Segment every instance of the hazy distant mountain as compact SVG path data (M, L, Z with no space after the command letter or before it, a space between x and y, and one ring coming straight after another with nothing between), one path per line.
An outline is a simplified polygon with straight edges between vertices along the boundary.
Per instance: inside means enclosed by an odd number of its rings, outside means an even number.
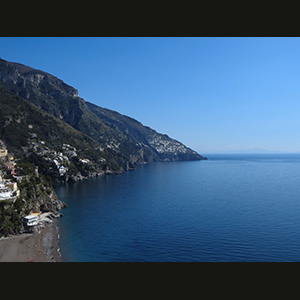
M259 148L250 148L248 149L236 150L232 150L220 151L220 153L229 154L262 154L266 154L271 153L269 154L276 153L284 153L281 151L275 151Z
M3 120L10 119L9 128L13 132L21 129L15 123L22 119L22 113L17 111L13 115L13 109L17 110L15 101L19 101L25 112L26 126L30 125L30 113L34 113L35 123L32 130L27 128L23 130L27 140L21 139L22 143L27 143L29 138L28 134L38 135L37 138L41 141L46 141L51 146L55 140L52 136L56 136L62 147L63 140L60 136L65 136L66 131L70 135L64 144L69 144L74 147L81 149L84 154L85 143L74 143L72 135L77 135L80 139L88 141L87 135L90 139L89 160L96 161L100 159L105 159L107 169L121 172L133 168L137 165L154 161L199 160L204 158L196 152L177 141L148 127L133 119L111 110L102 108L86 101L78 96L78 91L54 76L42 71L17 63L10 62L0 59L0 83L2 91L0 98L0 105L6 99L16 96L12 102L6 101L5 104L9 112L6 116L4 111L0 112ZM2 129L0 139L4 139L9 144L13 140L5 131L6 125ZM49 121L46 126L44 119L45 115ZM35 105L27 106L28 101ZM39 135L34 129L39 128ZM51 139L46 132L51 132ZM8 109L11 104L12 111ZM71 125L75 131L70 130ZM48 113L46 116L42 111ZM63 123L70 126L63 126Z

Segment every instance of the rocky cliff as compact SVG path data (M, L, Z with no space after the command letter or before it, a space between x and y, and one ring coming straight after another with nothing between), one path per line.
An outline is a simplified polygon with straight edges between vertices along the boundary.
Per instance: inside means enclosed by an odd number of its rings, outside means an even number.
M15 155L18 159L23 159L39 168L39 172L55 181L74 181L91 176L125 172L123 166L126 162L125 158L115 155L108 149L103 149L98 142L59 119L47 113L31 103L16 95L9 91L0 84L0 138L6 145L9 151Z
M200 160L204 158L196 152L179 142L144 125L138 121L114 111L102 108L86 101L78 96L78 91L54 76L42 71L17 63L10 62L0 59L0 84L12 93L32 103L43 111L44 111L66 123L78 131L90 137L93 141L98 143L100 150L111 154L112 157L118 157L117 163L123 171L133 168L137 165L157 161L194 160Z
M156 161L200 160L205 158L196 152L177 141L146 126L134 119L111 110L103 108L88 102L78 96L78 91L54 76L42 71L17 63L13 63L0 59L0 138L5 144L10 153L16 158L17 168L21 173L27 171L26 178L18 183L21 194L12 206L5 203L0 203L0 234L4 235L18 233L22 225L21 217L32 211L57 213L64 205L56 196L52 186L52 182L75 181L90 177L111 174L120 174L140 164L150 163Z

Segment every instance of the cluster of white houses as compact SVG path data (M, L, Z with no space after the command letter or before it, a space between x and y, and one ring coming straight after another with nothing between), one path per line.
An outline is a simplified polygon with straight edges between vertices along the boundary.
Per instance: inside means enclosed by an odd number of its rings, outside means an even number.
M12 176L16 181L22 180L22 178L27 176L16 176L16 164L13 156L9 154L4 143L0 139L0 168L1 166L0 173L0 201L13 202L20 196L20 191L16 182L11 179L5 179L7 174ZM43 223L47 222L51 222L51 217L49 213L41 214L32 212L23 218L24 230L26 232L33 232L37 230Z
M20 191L18 187L17 182L13 182L12 180L6 179L3 178L3 174L0 170L0 201L12 201L14 202L20 195Z
M4 179L4 174L2 170L0 170L0 201L15 201L20 194L20 192L18 188L17 183L9 179ZM7 174L16 175L14 157L11 155L9 155L7 150L3 142L0 139L0 156L1 166L3 170L5 170L6 175Z

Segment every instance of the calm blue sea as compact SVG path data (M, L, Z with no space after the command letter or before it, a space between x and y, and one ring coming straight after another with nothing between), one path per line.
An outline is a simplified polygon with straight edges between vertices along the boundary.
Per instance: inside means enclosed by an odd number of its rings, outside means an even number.
M163 163L155 163L138 167L135 171L130 171L122 175L106 176L71 184L61 184L54 186L59 198L69 206L62 210L64 217L59 219L58 223L60 236L59 246L64 261L93 262L145 262L163 262L252 261L300 261L300 154L208 155L208 161L202 161Z

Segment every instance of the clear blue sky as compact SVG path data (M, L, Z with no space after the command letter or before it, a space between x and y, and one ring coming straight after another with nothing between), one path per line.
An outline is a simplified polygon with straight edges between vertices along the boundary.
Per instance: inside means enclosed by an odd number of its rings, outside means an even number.
M0 57L6 60L22 63L47 72L56 76L79 90L79 96L88 101L132 117L160 132L165 133L201 153L253 148L257 147L277 151L300 152L300 38L234 38L168 37L138 38L124 37L100 38L76 38L0 37Z

